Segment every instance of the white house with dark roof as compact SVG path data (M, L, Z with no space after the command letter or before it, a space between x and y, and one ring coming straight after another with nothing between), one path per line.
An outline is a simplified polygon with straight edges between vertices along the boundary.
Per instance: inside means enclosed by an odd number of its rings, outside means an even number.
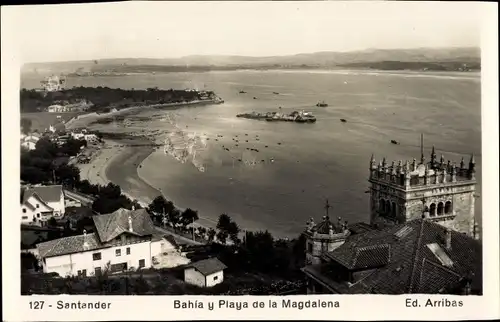
M216 258L210 258L206 259L192 263L185 268L184 273L184 278L185 282L194 285L201 287L212 287L223 282L224 276L223 271L228 267Z
M21 224L32 224L42 226L46 223L46 221L52 217L59 218L64 216L65 210L65 198L63 188L61 185L54 185L50 186L34 186L27 188L21 190Z
M175 258L176 248L169 240L158 234L154 225L145 209L133 210L120 209L110 214L92 216L96 232L81 235L62 238L38 244L37 246L44 273L54 272L62 276L88 275L97 274L106 269L111 273L127 270L154 267L156 263L160 262L160 258L165 254L171 256L173 262L172 266L190 263L187 258L181 259ZM182 257L179 251L176 257Z

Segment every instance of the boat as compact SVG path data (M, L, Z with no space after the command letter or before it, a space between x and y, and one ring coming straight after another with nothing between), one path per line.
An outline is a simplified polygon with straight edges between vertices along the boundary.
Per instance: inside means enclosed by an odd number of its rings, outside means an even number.
M348 122L344 119L340 119L341 122L345 123Z
M273 94L278 95L279 95L279 92L273 92Z
M240 94L244 94L248 92L241 90L239 92Z
M399 142L395 140L391 140L391 143L397 145L401 144Z
M254 97L253 97L254 100L258 98Z
M318 107L327 107L328 105L326 102L322 101L323 102L319 102L315 105Z
M264 120L269 122L280 121L294 122L301 123L312 123L316 122L316 118L311 113L303 111L295 111L287 115L287 114L275 112L260 113L256 112L246 113L236 115L236 117L260 120Z

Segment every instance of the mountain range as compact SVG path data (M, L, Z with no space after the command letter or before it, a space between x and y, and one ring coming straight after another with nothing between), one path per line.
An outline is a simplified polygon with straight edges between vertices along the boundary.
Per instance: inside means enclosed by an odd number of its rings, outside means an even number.
M273 68L336 68L344 66L354 66L370 68L370 64L385 62L423 63L464 64L480 66L481 57L480 48L472 47L454 47L452 48L426 48L404 49L370 49L347 52L320 52L281 56L254 57L249 56L213 55L193 55L177 58L124 58L42 63L32 63L24 65L22 69L22 73L37 72L64 73L87 72L116 72L151 71L175 71L195 69L203 70L220 69L233 69L246 68L250 69Z

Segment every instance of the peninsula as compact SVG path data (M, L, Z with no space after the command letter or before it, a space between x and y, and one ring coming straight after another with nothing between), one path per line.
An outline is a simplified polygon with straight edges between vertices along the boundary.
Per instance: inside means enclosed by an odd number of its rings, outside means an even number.
M272 112L260 113L254 111L250 113L245 113L236 115L237 117L250 119L270 121L281 121L303 123L312 123L316 122L316 118L311 113L303 111L294 111L289 114L284 114L276 112Z
M203 91L191 89L180 90L172 89L165 90L156 88L140 89L126 89L103 87L100 86L96 87L75 87L68 89L61 89L53 91L44 89L22 89L20 93L20 98L21 112L70 112L74 111L87 112L107 113L111 111L137 106L157 106L178 104L180 105L201 103L219 104L225 102L212 91Z

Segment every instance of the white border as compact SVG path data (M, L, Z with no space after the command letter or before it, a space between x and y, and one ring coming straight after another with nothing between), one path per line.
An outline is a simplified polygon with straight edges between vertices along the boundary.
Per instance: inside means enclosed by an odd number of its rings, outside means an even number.
M18 111L19 107L20 52L18 44L29 39L20 39L16 33L16 25L30 23L19 18L11 7L2 7L1 25L2 111L2 240L3 306L4 320L9 321L21 320L25 321L58 320L74 321L89 320L212 320L242 319L377 320L397 319L402 320L427 320L490 319L499 317L499 268L498 141L498 8L496 3L475 3L482 8L482 123L483 129L482 150L483 174L491 180L483 180L482 198L483 202L484 297L461 297L465 305L460 308L405 308L406 298L425 300L429 298L440 300L444 296L417 296L413 295L387 296L364 295L358 296L298 296L294 299L312 300L321 298L340 302L340 309L244 309L239 311L231 309L207 309L173 310L173 301L177 298L203 301L206 305L210 301L248 301L249 305L254 301L263 301L267 304L270 299L281 300L275 297L220 297L186 296L182 297L154 296L105 296L42 296L20 297L19 276L20 267L19 254L19 223L16 216L19 185L19 154L18 139L20 115ZM98 300L112 303L111 309L97 311L77 310L57 311L55 301L68 299L75 300ZM53 308L35 311L29 309L28 301L45 300L47 305L53 303ZM445 296L450 301L458 297Z

